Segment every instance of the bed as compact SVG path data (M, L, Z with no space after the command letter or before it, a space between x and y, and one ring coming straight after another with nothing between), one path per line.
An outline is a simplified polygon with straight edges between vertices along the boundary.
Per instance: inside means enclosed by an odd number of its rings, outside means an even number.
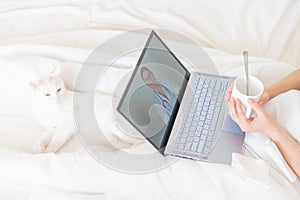
M242 154L234 154L232 165L206 163L183 159L179 159L171 165L146 173L129 173L115 169L95 160L77 134L57 153L33 154L32 145L36 138L44 132L33 117L28 81L36 79L52 67L58 65L61 69L61 76L70 90L77 90L76 79L84 63L105 68L102 75L103 79L96 91L100 99L100 109L104 109L99 122L108 132L118 128L113 122L113 114L111 106L118 82L135 67L140 52L124 56L108 67L100 60L87 58L102 44L129 31L144 30L169 30L179 33L197 44L209 57L221 75L238 76L243 74L243 61L241 53L246 48L250 53L250 73L260 78L266 86L272 84L300 66L300 38L300 1L287 1L273 0L261 1L257 0L199 1L192 0L182 1L165 1L153 0L149 1L127 0L106 1L102 0L64 0L42 1L38 0L22 1L0 1L0 125L0 199L7 199L100 199L231 199L300 199L300 182L288 167L285 161L271 149L267 139L259 133L248 133L246 138L247 150ZM300 95L298 91L291 91L276 98L265 107L296 140L300 143ZM127 149L133 152L154 151L150 144L144 142ZM114 57L122 45L112 45L105 48L107 57ZM118 158L119 150L111 151L112 158ZM175 46L171 48L180 57L180 50Z

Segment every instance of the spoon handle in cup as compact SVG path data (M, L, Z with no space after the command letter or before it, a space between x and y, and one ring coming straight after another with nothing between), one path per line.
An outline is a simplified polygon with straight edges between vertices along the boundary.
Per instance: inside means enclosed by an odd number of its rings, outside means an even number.
M246 80L246 93L248 97L249 94L249 80L248 65L248 51L244 51L243 53L244 59L245 70Z

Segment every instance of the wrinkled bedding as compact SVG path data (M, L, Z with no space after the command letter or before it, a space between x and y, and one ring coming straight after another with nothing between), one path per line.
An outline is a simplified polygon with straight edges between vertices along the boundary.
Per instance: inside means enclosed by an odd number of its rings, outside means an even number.
M69 89L74 89L76 77L82 65L95 48L108 39L122 32L135 29L149 27L174 30L183 34L202 46L211 59L220 74L238 76L243 74L241 52L245 49L250 50L250 73L260 78L266 86L276 82L300 65L299 51L300 39L296 37L300 33L299 18L300 3L296 1L241 1L231 0L226 2L218 1L175 1L171 2L151 1L112 1L46 1L33 0L29 1L0 1L1 30L0 35L0 147L0 199L141 199L263 199L300 199L300 180L292 180L276 162L264 150L265 137L256 133L248 133L246 140L247 150L237 163L254 164L249 173L245 173L233 166L198 162L182 159L162 170L147 174L137 175L118 172L95 161L86 151L76 136L56 154L32 155L32 145L36 138L43 133L43 129L38 125L33 116L28 81L37 79L54 66L61 66L61 75ZM300 143L300 100L299 91L292 91L274 99L265 107L296 140ZM138 54L121 58L107 69L103 75L103 80L96 91L105 98L100 107L103 112L103 117L109 121L112 117L108 109L118 83L135 65L138 58ZM131 148L133 152L151 148L147 142ZM258 179L256 174L262 174L261 170L257 170L261 166L265 167L265 180ZM107 130L117 129L113 123L103 123ZM105 67L100 60L94 61L90 65ZM107 53L111 55L118 46L112 46Z

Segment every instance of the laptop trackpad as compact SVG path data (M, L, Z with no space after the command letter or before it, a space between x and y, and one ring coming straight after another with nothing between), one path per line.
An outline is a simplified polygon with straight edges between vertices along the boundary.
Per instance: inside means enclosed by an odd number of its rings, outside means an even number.
M240 128L238 124L231 119L230 115L226 112L224 122L222 129L223 131L228 132L240 134L243 134L243 132Z

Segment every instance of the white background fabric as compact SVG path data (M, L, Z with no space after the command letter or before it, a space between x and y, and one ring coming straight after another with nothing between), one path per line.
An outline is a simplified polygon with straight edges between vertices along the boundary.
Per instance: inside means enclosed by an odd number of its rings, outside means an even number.
M197 199L201 198L216 199L299 199L300 192L299 181L292 183L281 173L272 168L268 177L270 181L266 188L248 180L229 166L196 162L183 159L170 167L156 173L138 176L119 173L98 164L86 154L76 137L61 150L60 154L31 155L33 142L43 131L35 121L31 111L32 107L29 95L28 81L34 79L47 72L51 67L59 65L62 69L61 74L69 88L73 86L79 69L92 50L106 40L124 31L147 27L168 29L181 33L203 46L221 74L235 76L243 74L241 53L245 48L250 51L251 74L256 75L267 85L276 82L300 65L300 41L299 37L300 1L260 0L204 1L161 1L155 0L147 1L127 0L108 1L76 0L51 1L31 0L29 1L0 1L0 116L0 146L7 149L0 150L0 199L103 199ZM275 99L266 107L293 136L299 140L300 99L299 92L292 92ZM113 94L117 81L134 66L138 58L136 54L121 61L119 66L110 68L105 74L103 84L97 89L105 95ZM259 137L251 137L248 142L261 156ZM113 128L113 124L106 124L108 129ZM103 118L111 118L103 112ZM103 111L108 108L103 103ZM140 148L148 148L146 143Z

